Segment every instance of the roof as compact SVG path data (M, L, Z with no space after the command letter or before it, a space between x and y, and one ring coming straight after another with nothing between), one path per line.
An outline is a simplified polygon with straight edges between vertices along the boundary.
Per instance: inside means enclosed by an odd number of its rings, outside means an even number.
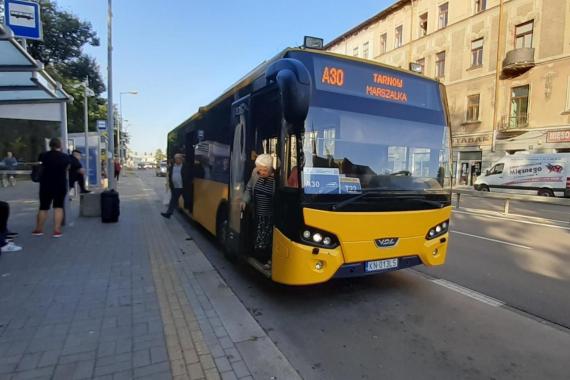
M0 24L0 104L45 103L58 103L70 101L73 98L65 92L60 83L56 82L44 69L43 64L35 60L15 39L11 30Z
M357 34L364 29L369 26L384 18L393 12L401 8L406 4L411 2L411 0L397 0L394 4L387 8L383 10L374 16L368 19L349 30L331 41L324 46L325 49L328 49L335 45L352 36Z
M356 61L405 73L409 75L417 76L430 81L439 82L436 80L417 73L388 65L380 62L368 60L357 57L349 56L328 51L303 48L287 48L269 60L263 62L227 89L218 97L207 105L199 108L197 112L173 129L169 133L175 132L177 129L185 127L188 123L199 118L209 110L230 96L232 96L261 76L269 65L275 61L285 56L288 52L297 51L302 51L320 55L328 56L350 61Z

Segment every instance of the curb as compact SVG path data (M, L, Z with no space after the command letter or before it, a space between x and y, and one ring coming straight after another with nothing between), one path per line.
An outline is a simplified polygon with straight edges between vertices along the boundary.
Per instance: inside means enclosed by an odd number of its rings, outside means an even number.
M210 301L228 334L255 379L302 379L285 356L273 342L235 294L222 278L207 258L202 250L197 245L194 240L186 241L188 234L184 229L179 220L173 218L177 223L166 223L172 238L177 246L189 249L193 253L184 255L184 263L197 279L200 286ZM159 213L159 208L156 202L152 207ZM156 195L156 201L160 199L159 195L154 191Z

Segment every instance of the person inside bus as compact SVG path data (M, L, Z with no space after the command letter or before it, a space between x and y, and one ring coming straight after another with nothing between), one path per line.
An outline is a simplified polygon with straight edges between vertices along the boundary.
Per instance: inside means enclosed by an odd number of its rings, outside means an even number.
M267 262L267 267L270 268L270 259L272 242L273 220L273 204L275 189L275 181L272 156L268 154L259 154L255 160L255 168L249 181L248 181L241 205L243 211L248 203L254 207L255 226L254 255L258 258Z

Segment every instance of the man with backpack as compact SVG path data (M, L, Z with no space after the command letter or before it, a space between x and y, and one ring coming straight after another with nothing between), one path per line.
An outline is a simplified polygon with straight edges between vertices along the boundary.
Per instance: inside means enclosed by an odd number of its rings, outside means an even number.
M64 204L68 186L68 171L71 163L68 155L61 152L62 144L58 138L51 138L49 145L51 150L41 154L38 160L41 162L41 168L39 176L40 189L39 193L40 203L37 219L36 226L32 234L36 236L43 235L44 225L47 219L49 209L53 206L54 212L54 226L53 237L58 238L62 236L62 232L61 228L64 216Z

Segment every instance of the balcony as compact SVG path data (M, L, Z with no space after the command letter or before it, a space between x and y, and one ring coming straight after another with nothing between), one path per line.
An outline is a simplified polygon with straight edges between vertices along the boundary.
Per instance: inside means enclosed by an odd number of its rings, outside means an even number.
M500 128L501 131L507 131L525 129L528 127L528 114L521 114L514 116L503 116L501 121Z
M535 66L534 57L534 48L519 48L507 52L505 59L503 61L503 77L508 78L515 77L524 73L530 69Z

